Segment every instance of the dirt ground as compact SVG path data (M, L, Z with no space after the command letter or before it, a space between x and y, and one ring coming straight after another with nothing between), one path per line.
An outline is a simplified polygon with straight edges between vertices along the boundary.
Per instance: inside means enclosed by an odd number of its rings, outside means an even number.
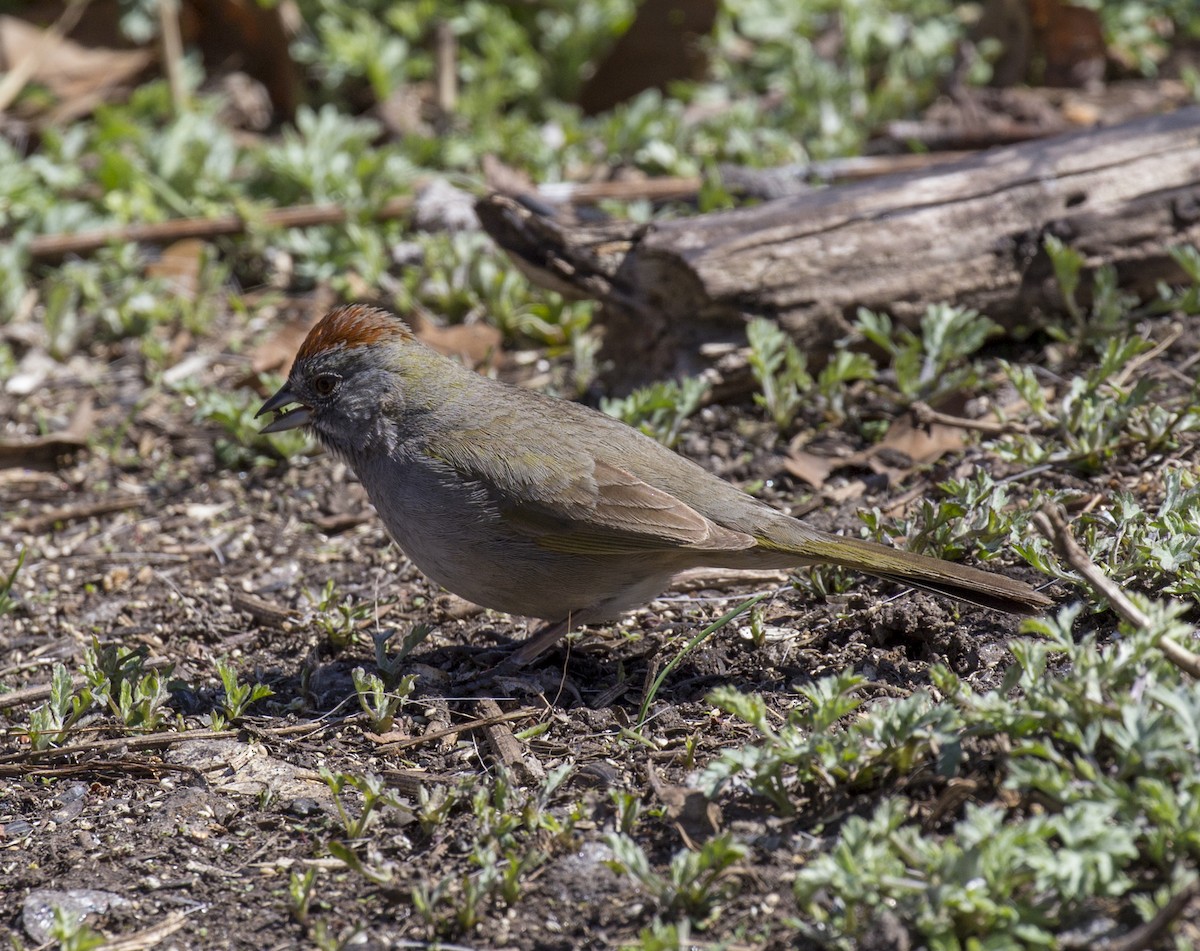
M196 424L178 394L148 385L137 344L116 344L25 398L0 396L6 437L61 430L83 402L93 404L90 445L64 464L0 470L0 568L23 546L30 554L17 580L18 610L0 620L0 690L0 715L8 732L0 752L0 931L32 948L46 941L46 908L68 890L93 889L90 924L113 936L140 935L138 947L282 948L308 944L321 932L372 948L436 939L476 948L616 948L650 925L655 901L630 877L610 870L604 835L619 822L611 789L631 791L647 810L636 837L657 868L719 826L752 846L703 940L781 949L795 947L794 858L848 815L869 809L887 789L815 799L786 821L766 803L732 791L707 811L689 794L697 767L748 738L748 729L705 701L708 690L725 683L764 694L776 718L798 703L793 686L850 667L868 678L868 696L884 701L927 685L929 664L940 661L979 689L997 684L1017 620L866 580L844 595L814 600L784 580L704 582L667 595L613 628L592 630L545 656L526 677L493 685L484 698L455 688L460 677L477 669L477 652L524 636L525 621L475 610L425 581L390 543L347 468L325 455L237 472L220 466L215 447L227 434L213 424ZM574 768L542 805L548 815L574 824L565 836L544 825L520 840L540 861L521 876L521 897L508 907L489 897L479 922L463 929L448 919L464 900L455 884L431 919L413 907L412 888L471 872L481 813L465 800L428 833L397 805L380 810L359 853L388 874L371 879L332 855L327 844L347 837L321 770L378 775L409 808L451 789L481 789L506 770L517 789L536 790L566 762ZM893 486L857 471L866 492L841 504L816 498L781 471L781 447L751 404L706 409L691 425L681 450L733 481L766 480L763 496L802 511L818 526L857 533L856 507L876 505L984 464L1002 478L1013 470L973 447ZM86 721L69 750L34 757L20 734L58 662L76 675L91 639L148 651L148 663L170 665L170 721L161 732L132 737L109 715ZM371 634L431 621L435 633L404 662L417 676L415 691L385 735L373 733L355 698L350 672L375 669ZM643 742L630 737L648 683L687 638L752 592L767 590L765 635L757 646L742 619L683 659L653 700ZM206 719L222 698L215 662L228 658L243 681L267 683L274 692L231 728L210 731ZM340 601L369 605L364 624L347 646L333 646L313 602L330 579ZM232 388L246 368L219 332L196 344L204 386ZM1142 371L1169 376L1197 347L1186 333ZM1037 486L1089 485L1079 476L1050 471L1021 483L1017 500ZM310 868L317 872L310 906L300 911L288 883ZM904 792L918 803L936 800L944 784L933 778ZM908 947L901 933L880 946ZM1011 573L1038 580L1009 559Z

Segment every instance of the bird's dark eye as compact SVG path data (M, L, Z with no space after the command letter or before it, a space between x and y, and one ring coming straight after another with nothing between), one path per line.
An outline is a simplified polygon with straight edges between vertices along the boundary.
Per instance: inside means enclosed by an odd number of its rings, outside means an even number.
M325 373L317 376L313 379L312 384L313 389L317 395L324 397L330 396L338 387L342 379L335 374Z

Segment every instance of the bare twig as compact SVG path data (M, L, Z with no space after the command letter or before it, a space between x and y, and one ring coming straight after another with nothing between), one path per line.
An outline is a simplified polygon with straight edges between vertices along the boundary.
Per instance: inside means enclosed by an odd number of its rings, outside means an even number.
M183 74L183 52L177 0L158 0L157 4L164 65L174 111L177 116L181 115L187 110L186 91Z
M545 779L545 770L533 756L527 756L524 746L515 736L508 724L502 720L503 712L494 699L488 698L481 698L475 701L476 708L484 720L493 721L482 729L493 753L504 767L515 772L524 783L533 780L540 781Z
M218 739L237 738L239 730L191 730L189 731L128 736L39 750L28 750L0 757L0 764L35 762L47 759L55 759L78 754L101 753L170 747L182 742Z
M1047 505L1033 517L1033 522L1038 531L1050 541L1058 555L1083 577L1096 593L1106 600L1121 617L1133 626L1144 629L1151 623L1146 614L1132 602L1122 589L1104 574L1102 570L1092 561L1074 539L1066 520L1065 512L1059 505ZM1200 657L1164 635L1159 640L1159 647L1170 662L1193 677L1200 678Z
M456 111L458 91L457 80L457 70L458 54L457 38L450 23L445 20L439 20L435 29L435 80L436 102L440 120L444 123L449 121Z
M140 507L146 499L136 495L124 495L53 508L21 520L15 523L15 527L20 531L36 534L40 534L50 529L56 524L84 520Z
M379 752L392 752L406 749L446 737L489 727L496 724L540 715L540 711L532 710L519 710L474 720L406 739L384 744L377 748Z
M1012 433L1028 434L1030 430L1028 426L1016 421L999 421L983 419L971 419L949 415L933 409L928 404L919 401L911 405L911 412L916 423L921 426L937 424L993 435Z
M56 260L70 254L87 254L114 243L168 243L184 238L209 238L243 233L251 226L289 228L344 223L349 213L339 205L321 205L304 205L268 210L260 218L248 220L236 214L209 218L187 218L149 224L138 224L93 230L76 234L54 234L35 237L30 244L30 253L34 260ZM372 215L373 219L379 221L404 217L412 207L411 196L399 196L387 202Z

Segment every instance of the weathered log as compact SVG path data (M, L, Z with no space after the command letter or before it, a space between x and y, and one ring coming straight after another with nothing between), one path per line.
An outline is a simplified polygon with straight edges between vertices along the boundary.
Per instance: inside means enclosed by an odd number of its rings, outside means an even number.
M1101 264L1115 265L1122 286L1140 294L1152 294L1157 281L1184 279L1167 250L1179 244L1200 242L1200 106L1173 113L983 152L945 166L824 189L742 209L644 225L618 221L596 226L570 226L536 203L493 194L476 206L486 230L534 279L554 289L602 301L606 356L613 361L619 383L694 372L710 364L710 355L744 341L744 323L753 316L772 316L817 360L845 335L859 306L886 312L912 326L930 302L947 301L976 308L1008 328L1029 323L1034 313L1062 306L1043 241L1053 234L1080 252L1086 261L1082 293L1086 299L1088 279Z

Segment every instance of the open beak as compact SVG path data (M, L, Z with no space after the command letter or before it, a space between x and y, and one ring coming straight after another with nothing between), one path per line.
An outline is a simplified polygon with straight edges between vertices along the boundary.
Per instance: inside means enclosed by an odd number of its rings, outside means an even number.
M312 408L302 403L299 406L276 417L259 431L263 434L275 433L304 426L311 422ZM291 403L300 403L299 399L285 386L278 391L263 404L255 418L272 411L277 411Z

